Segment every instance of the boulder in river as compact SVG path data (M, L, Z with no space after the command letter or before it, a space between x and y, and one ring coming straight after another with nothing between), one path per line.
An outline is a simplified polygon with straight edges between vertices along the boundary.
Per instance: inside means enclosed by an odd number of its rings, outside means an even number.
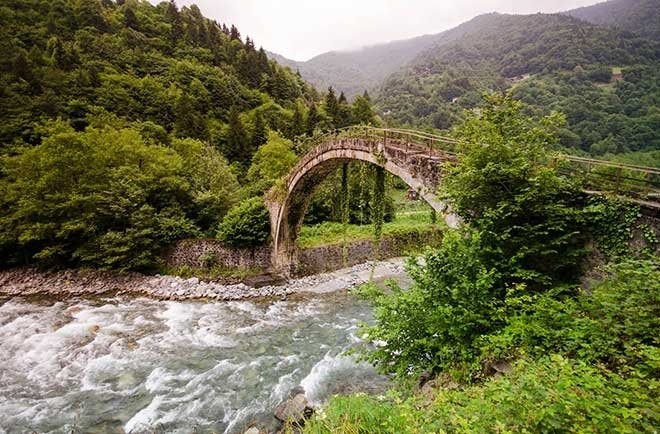
M282 422L300 425L304 424L304 421L313 415L314 409L310 406L306 397L303 393L299 393L276 407L274 413L275 417Z

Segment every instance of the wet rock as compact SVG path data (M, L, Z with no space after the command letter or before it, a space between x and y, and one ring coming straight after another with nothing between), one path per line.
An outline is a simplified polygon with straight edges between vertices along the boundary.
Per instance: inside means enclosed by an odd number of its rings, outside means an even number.
M280 422L302 425L304 421L313 415L314 409L310 406L305 394L299 393L294 396L275 408L274 415Z

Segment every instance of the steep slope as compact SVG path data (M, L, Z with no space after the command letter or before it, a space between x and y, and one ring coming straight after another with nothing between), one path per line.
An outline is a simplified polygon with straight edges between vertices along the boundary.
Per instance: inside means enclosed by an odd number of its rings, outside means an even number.
M248 195L264 195L254 183L242 187L255 152L269 140L268 129L279 130L292 136L315 128L320 116L306 117L307 111L318 113L317 94L294 73L272 61L247 38L243 41L237 29L206 19L196 6L177 8L173 1L153 5L145 0L5 0L0 3L0 245L0 266L38 263L45 266L85 266L131 269L152 269L158 265L161 250L180 238L215 235L224 215Z
M653 129L657 108L657 86L653 85L656 75L654 67L660 59L660 44L631 34L625 34L610 28L593 25L572 17L553 14L539 14L524 16L491 14L478 17L463 26L469 30L457 41L435 46L423 53L400 72L388 78L380 90L378 101L380 108L391 123L427 126L443 129L448 128L461 118L464 110L478 107L484 92L501 91L534 83L551 81L561 89L550 91L552 98L536 99L532 91L524 97L526 102L536 105L539 112L549 109L554 102L554 108L563 108L569 97L593 98L595 93L607 101L605 111L611 114L621 114L625 119L619 122L619 132L638 130L627 122L630 117L645 117L644 130ZM590 117L593 107L582 105L586 111L568 120L573 122L567 134L567 144L588 150L597 143L610 137L608 131L586 134L588 128L578 128L576 124ZM643 147L658 146L660 133L641 135L651 140ZM616 145L615 150L640 149L641 143L634 146ZM649 89L652 93L644 97L629 88ZM592 115L590 127L603 127ZM620 67L630 68L621 76ZM631 67L640 65L634 75Z
M580 8L565 12L565 14L596 24L612 25L622 30L633 32L643 36L651 38L655 40L660 40L660 0L612 0L590 6Z
M61 118L72 121L78 129L84 129L87 115L102 110L130 121L150 121L179 136L210 140L221 149L229 142L223 128L231 119L230 113L248 113L265 104L275 108L269 112L271 125L285 121L289 115L284 109L292 109L298 99L310 99L311 88L298 77L271 60L248 39L243 41L236 27L228 28L204 17L196 6L177 8L173 2L163 2L154 7L148 1L48 0L6 0L0 8L0 115L3 121L0 127L0 144L21 141L38 144L38 123L46 119Z

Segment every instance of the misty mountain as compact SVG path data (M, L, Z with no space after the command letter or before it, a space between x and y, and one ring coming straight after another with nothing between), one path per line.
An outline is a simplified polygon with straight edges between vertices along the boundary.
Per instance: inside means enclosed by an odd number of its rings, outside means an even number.
M352 51L335 51L324 53L304 62L293 61L275 53L269 53L270 57L280 63L300 72L303 78L320 90L325 91L330 85L338 91L342 91L350 98L367 90L371 91L379 85L382 81L431 47L461 38L463 30L461 27L438 34L428 35L371 46Z

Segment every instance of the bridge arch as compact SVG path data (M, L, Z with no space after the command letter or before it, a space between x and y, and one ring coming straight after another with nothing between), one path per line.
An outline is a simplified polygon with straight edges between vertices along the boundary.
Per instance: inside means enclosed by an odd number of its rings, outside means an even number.
M440 181L440 163L455 158L451 154L435 150L434 148L412 143L404 138L388 137L386 133L365 137L329 137L325 142L311 150L292 170L284 185L273 189L268 195L267 202L270 215L273 246L272 261L275 269L288 274L296 267L298 250L296 242L301 225L316 188L331 172L345 163L353 161L363 161L383 168L388 172L400 178L437 212L441 214L450 227L458 227L459 221L444 202L438 199L435 193Z

